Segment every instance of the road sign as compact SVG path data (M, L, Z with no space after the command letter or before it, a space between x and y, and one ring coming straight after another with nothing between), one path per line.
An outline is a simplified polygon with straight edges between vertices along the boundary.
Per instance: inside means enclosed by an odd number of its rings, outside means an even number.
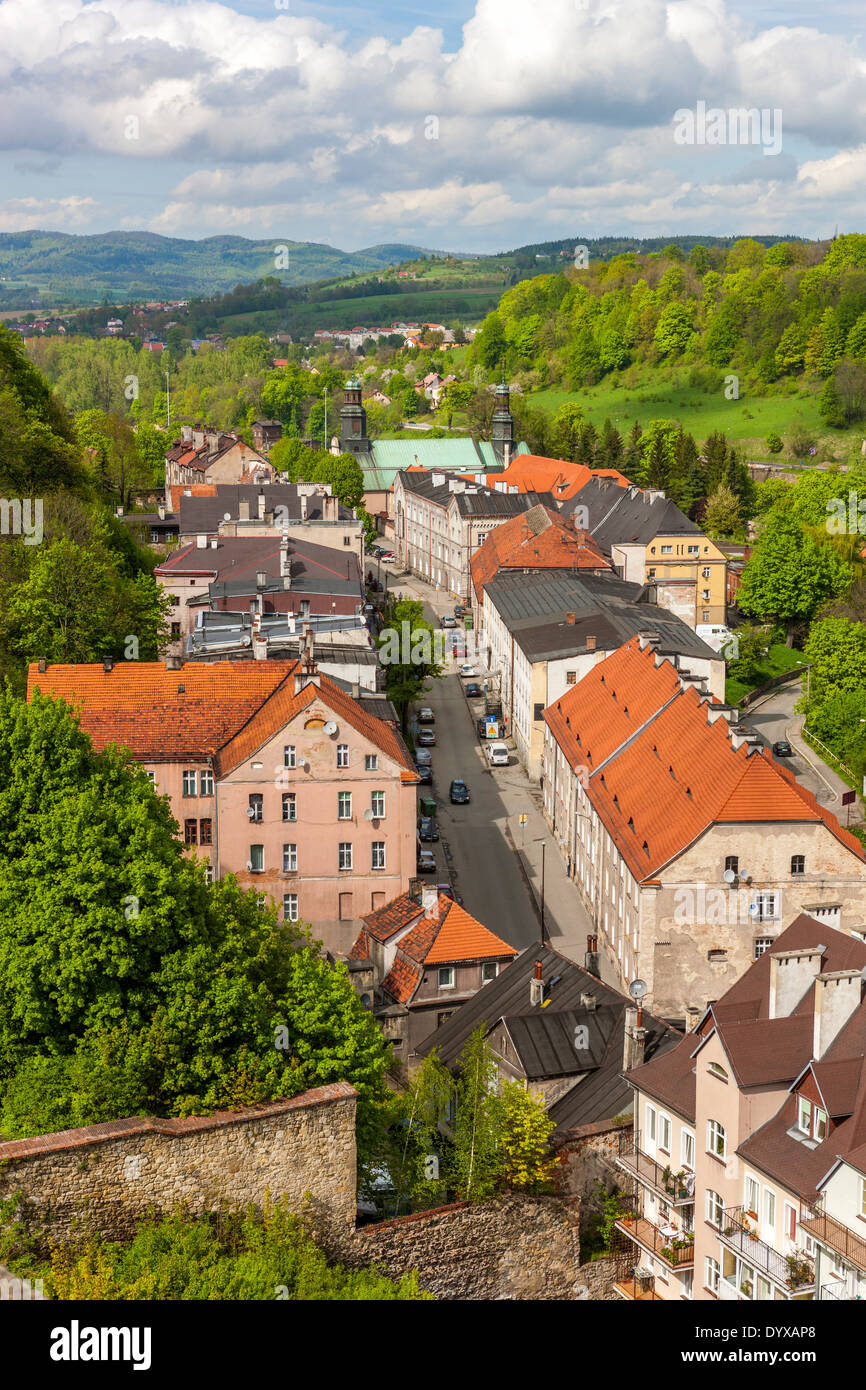
M855 791L851 790L843 793L841 800L843 805L847 806L853 804L856 799Z

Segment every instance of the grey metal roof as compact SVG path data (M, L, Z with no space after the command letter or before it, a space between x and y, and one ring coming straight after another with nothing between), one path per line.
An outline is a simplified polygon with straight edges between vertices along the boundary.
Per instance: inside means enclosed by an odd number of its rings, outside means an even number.
M180 496L179 514L181 533L187 535L216 532L227 513L233 521L239 518L240 502L247 502L250 507L250 515L254 520L257 515L258 496L264 495L266 512L271 512L278 506L285 508L288 519L301 520L301 505L297 485L289 483L275 484L218 484L215 497ZM309 495L307 506L307 519L322 520L323 502L321 495ZM351 510L340 507L340 520L352 520Z
M534 1080L562 1075L563 1045L570 1023L573 1055L574 1022L596 1021L590 1035L590 1061L598 1063L578 1071L574 1086L549 1109L557 1124L557 1132L597 1120L610 1119L628 1107L632 1097L631 1087L622 1079L625 1010L632 1002L549 946L537 944L526 949L429 1036L415 1049L423 1056L436 1049L444 1065L453 1067L476 1025L483 1021L488 1033L503 1019L513 1038L516 1030L528 1058L535 1051L533 1066L555 1068L550 1071L536 1070ZM643 1020L647 1033L645 1060L679 1044L682 1035L645 1010ZM530 980L537 960L541 960L547 1005L543 1009L530 1006ZM592 994L598 1002L594 1015L580 1003L582 994ZM561 1026L551 1022L558 1014L564 1017Z
M484 589L520 648L530 661L550 660L587 651L586 636L595 637L597 650L615 650L643 631L658 636L660 652L685 654L704 660L718 660L718 655L678 616L650 601L654 591L652 585L642 586L605 574L581 577L560 573L501 574L487 584ZM569 613L574 615L574 623L567 622Z
M658 492L652 498L649 492L633 486L624 489L611 480L593 478L573 497L563 502L561 510L567 515L572 515L577 507L584 507L588 513L588 530L604 552L609 555L612 544L646 543L659 534L701 535L700 528L686 517L673 501Z
M551 1012L550 1008L527 1014L506 1017L504 1021L528 1079L540 1079L595 1070L603 1059L611 1032L619 1024L619 1010L607 1007L593 1010L582 1008ZM580 1027L587 1028L588 1047L577 1052L575 1044L576 1031Z
M452 479L442 483L434 483L433 478L437 469L430 473L420 473L401 470L399 475L406 490L442 507L447 507L453 498L461 516L500 516L507 517L523 513L538 505L547 506L556 511L556 503L551 493L523 492L505 493L475 481L471 474L459 479ZM451 485L455 482L462 484L465 490L457 490Z

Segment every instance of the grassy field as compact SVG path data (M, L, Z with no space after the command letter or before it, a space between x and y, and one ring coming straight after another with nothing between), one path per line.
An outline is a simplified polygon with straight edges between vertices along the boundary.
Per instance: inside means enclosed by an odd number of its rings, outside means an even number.
M782 642L770 646L767 654L758 667L754 681L750 683L744 683L732 678L726 681L726 701L731 704L738 705L749 692L765 684L774 677L792 670L804 660L803 653L795 648L789 648Z
M284 324L293 335L302 336L321 328L350 329L357 325L386 328L395 321L426 321L447 323L455 319L472 322L482 318L497 304L501 291L494 289L478 289L466 287L449 290L408 292L397 295L377 295L288 306L284 309L228 316L219 320L220 330L233 336L260 331L273 331Z
M530 398L531 404L553 412L568 401L579 401L586 416L599 429L607 417L621 432L627 433L636 418L644 427L655 418L674 419L700 442L715 431L722 431L743 449L747 458L772 459L764 441L769 431L776 431L784 440L795 427L803 428L812 434L819 451L812 462L835 458L845 460L853 446L860 447L861 432L828 430L821 421L817 406L817 396L810 394L751 396L743 392L738 400L726 400L722 390L709 394L699 388L668 381L649 381L635 389L603 384L576 392L554 389L533 392ZM791 457L786 450L778 459L787 460Z

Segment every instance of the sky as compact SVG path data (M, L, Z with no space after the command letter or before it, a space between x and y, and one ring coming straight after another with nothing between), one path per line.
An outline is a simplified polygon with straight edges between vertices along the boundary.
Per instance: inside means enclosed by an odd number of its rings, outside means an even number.
M139 229L187 239L223 235L325 242L349 251L394 240L442 250L486 252L565 237L778 234L819 237L866 228L866 7L861 0L670 0L421 0L421 4L285 0L0 0L0 232L37 228L86 233ZM757 113L753 124L730 116L741 109Z

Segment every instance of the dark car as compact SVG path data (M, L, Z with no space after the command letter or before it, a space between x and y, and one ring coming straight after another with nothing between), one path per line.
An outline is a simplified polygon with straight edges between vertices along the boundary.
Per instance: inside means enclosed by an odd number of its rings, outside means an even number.
M418 819L418 837L421 841L430 842L435 842L439 840L439 833L437 824L435 819L425 816Z
M453 779L450 785L450 799L453 804L466 804L470 802L470 795L468 787L463 779Z
M459 604L454 607L454 615L455 619L462 619L467 611L464 605Z
M483 696L483 688L478 682L470 681L465 685L465 691L468 698L479 698Z
M417 764L415 765L421 784L432 784L432 766Z
M436 745L436 736L434 730L425 728L418 731L416 741L417 745L424 747L431 747Z
M436 888L440 895L448 897L453 901L455 897L453 889L450 883L437 883Z
M435 721L434 711L428 707L423 707L418 713L418 722L422 724L433 724Z
M419 848L417 852L417 872L422 873L435 873L437 868L435 856L431 850Z
M794 757L794 750L788 741L778 741L773 743L772 748L773 755L777 757Z

